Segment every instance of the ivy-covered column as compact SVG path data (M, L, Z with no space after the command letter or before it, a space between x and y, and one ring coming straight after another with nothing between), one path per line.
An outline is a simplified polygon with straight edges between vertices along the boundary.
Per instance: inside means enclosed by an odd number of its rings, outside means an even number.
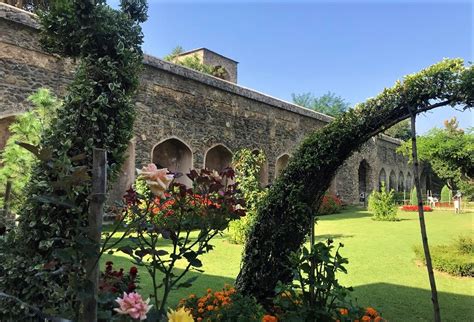
M20 222L15 236L10 241L9 254L1 253L4 272L9 272L0 282L0 289L5 290L26 302L69 316L76 316L81 292L88 292L84 277L84 258L90 255L90 243L86 237L87 214L89 199L93 148L101 148L108 151L109 178L113 180L124 160L124 153L132 136L135 111L132 99L138 87L143 58L141 47L143 36L139 23L145 21L147 8L146 0L121 0L121 10L111 9L104 0L59 0L53 2L49 11L39 12L39 19L42 26L41 41L47 51L76 60L77 66L74 79L68 89L63 106L48 133L43 137L38 154L41 160L34 171L27 192L29 197L19 214Z
M268 196L258 210L257 221L245 247L243 264L236 283L237 288L243 293L255 296L260 302L265 303L273 296L277 281L288 282L292 279L292 269L289 259L290 253L297 250L303 242L310 229L312 212L320 206L322 198L337 170L352 153L357 150L370 138L409 116L408 106L415 107L418 113L442 106L459 104L466 108L474 107L474 68L470 66L466 67L461 59L443 61L417 73L405 77L403 82L397 82L394 87L385 89L381 94L362 103L337 118L325 127L308 136L294 154L287 167L271 188Z

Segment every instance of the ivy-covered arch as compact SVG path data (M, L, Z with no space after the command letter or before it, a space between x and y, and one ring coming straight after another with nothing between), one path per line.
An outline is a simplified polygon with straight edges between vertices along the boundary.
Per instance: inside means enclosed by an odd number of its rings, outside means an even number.
M245 247L242 267L237 279L236 286L239 291L255 296L259 301L265 303L267 299L273 296L277 281L288 282L292 279L292 266L288 256L300 247L310 229L312 214L320 206L322 198L337 170L352 153L360 148L367 140L413 114L422 112L438 107L450 105L461 105L465 108L472 108L474 104L474 67L465 65L462 59L446 59L418 73L406 76L402 82L398 82L391 88L387 88L379 95L366 101L338 117L325 127L312 133L304 140L291 159L288 165L272 186L268 195L258 210L258 219Z

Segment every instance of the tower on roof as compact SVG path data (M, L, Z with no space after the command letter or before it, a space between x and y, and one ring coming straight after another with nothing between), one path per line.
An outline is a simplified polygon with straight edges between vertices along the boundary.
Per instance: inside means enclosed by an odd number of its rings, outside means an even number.
M174 61L179 61L187 57L198 57L200 62L203 64L213 67L216 71L215 76L221 78L225 80L233 83L237 83L237 66L238 62L229 58L219 54L206 48L200 48L188 51L178 54L174 59Z

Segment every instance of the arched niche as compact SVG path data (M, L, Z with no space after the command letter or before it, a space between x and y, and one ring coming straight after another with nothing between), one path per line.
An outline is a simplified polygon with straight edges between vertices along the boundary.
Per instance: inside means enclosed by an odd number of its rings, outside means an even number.
M401 192L405 191L405 180L404 175L402 171L400 171L398 177L398 191Z
M268 168L268 163L266 155L263 164L260 165L259 180L261 187L265 187L268 185L269 181ZM263 151L256 149L255 149L251 151L254 155L258 155L259 152L263 153Z
M277 158L275 166L275 178L278 178L281 173L286 167L288 164L290 156L289 155L289 154L284 153L286 154L284 154Z
M207 151L205 155L205 168L211 170L215 170L218 172L220 172L227 167L230 167L232 164L232 159L233 155L230 149L225 146L220 144L214 146Z
M385 185L385 188L387 188L387 180L386 171L382 168L379 173L379 190L383 189L382 188L382 183L386 184Z
M413 185L413 181L412 176L410 172L407 173L406 183L405 181L406 189L407 191L411 191Z
M152 162L156 164L158 168L168 168L169 171L174 173L181 174L175 181L188 185L191 185L191 180L186 175L192 167L192 152L188 145L177 138L170 138L161 142L154 147L152 151Z
M367 197L370 192L370 173L371 169L367 161L365 159L360 162L358 170L358 174L359 200L361 202L365 202L367 199Z
M396 176L395 172L392 170L390 173L389 179L389 183L388 187L390 191L391 190L397 191L397 187Z

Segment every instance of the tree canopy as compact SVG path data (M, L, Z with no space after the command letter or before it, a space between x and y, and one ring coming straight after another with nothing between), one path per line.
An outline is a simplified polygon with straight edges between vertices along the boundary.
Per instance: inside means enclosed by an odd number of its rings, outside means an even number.
M410 124L409 120L404 120L394 125L385 131L384 134L405 141L411 138L411 133Z
M337 96L335 93L329 92L319 97L313 96L315 95L311 93L295 94L293 92L292 97L293 103L316 111L328 115L333 116L337 116L341 114L350 108L350 104L344 100L341 96Z
M463 59L446 59L417 73L409 75L390 88L386 88L381 94L362 103L342 114L327 125L309 135L296 150L287 167L271 187L268 195L258 209L256 222L245 247L242 266L236 284L239 291L255 296L262 303L269 303L268 299L273 297L275 288L278 282L289 283L293 276L293 269L289 256L300 248L310 229L314 213L320 206L323 197L338 169L353 152L361 148L368 139L412 115L443 106L453 106L460 105L464 108L474 108L474 67L464 65Z
M450 189L455 190L459 189L466 194L472 194L471 188L474 183L474 132L472 128L465 130L461 129L456 118L444 121L445 129L436 128L431 129L428 133L417 138L418 150L418 155L421 160L430 163L433 170L440 178L444 180ZM411 157L411 142L407 141L397 151L407 156Z

